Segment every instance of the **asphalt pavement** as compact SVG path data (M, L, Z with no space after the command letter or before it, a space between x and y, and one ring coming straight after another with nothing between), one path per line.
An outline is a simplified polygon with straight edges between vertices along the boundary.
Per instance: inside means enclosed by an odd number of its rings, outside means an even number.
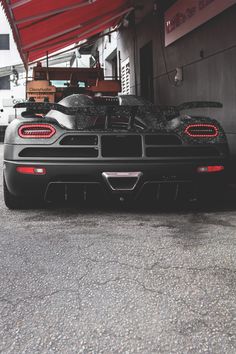
M99 208L52 207L44 210L10 211L4 206L1 179L0 198L0 353L67 353L98 354L129 353L194 354L199 353L226 354L236 354L236 201L209 208L173 208L162 210ZM2 156L2 144L0 150Z

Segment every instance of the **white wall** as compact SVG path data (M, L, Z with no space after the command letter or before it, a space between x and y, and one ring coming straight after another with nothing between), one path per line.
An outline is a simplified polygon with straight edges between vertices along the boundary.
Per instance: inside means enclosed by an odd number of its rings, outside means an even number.
M104 70L104 75L107 76L112 76L112 67L111 60L117 52L117 32L114 32L110 34L110 42L109 40L109 36L107 35L103 37L97 41L96 46L99 52L99 61Z
M15 114L15 110L12 107L14 99L25 99L25 73L19 74L18 86L11 82L11 90L0 90L0 109L3 109L4 111L2 114L0 111L0 125L4 125L8 124L10 116L12 116ZM10 34L10 50L0 50L0 68L8 66L13 66L22 63L22 61L18 52L12 33L10 26L3 10L0 5L0 34Z
M0 5L0 25L1 23L0 30L0 34L10 34L10 50L0 50L0 67L1 67L18 64L22 62L12 35L10 26L3 10Z

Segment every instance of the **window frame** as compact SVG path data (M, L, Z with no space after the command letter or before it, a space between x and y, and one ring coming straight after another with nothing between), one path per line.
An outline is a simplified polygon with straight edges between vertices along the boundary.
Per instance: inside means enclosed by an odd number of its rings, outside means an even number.
M1 33L0 36L0 51L5 50L10 50L10 34L6 33ZM4 38L2 42L1 37Z

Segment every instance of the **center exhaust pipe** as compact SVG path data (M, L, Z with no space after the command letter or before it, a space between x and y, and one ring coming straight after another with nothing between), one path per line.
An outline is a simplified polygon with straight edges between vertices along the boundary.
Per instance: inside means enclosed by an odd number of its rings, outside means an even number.
M134 190L143 174L142 172L103 172L102 175L105 181L109 187L113 192L119 192L132 191Z

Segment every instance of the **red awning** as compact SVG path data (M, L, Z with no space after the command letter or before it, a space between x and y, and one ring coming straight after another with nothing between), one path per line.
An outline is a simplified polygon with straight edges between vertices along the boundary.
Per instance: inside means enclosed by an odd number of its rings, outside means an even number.
M30 62L45 56L47 52L49 54L69 45L88 38L110 27L117 25L124 15L133 9L132 0L0 0L4 8L12 28L15 40L24 63Z

